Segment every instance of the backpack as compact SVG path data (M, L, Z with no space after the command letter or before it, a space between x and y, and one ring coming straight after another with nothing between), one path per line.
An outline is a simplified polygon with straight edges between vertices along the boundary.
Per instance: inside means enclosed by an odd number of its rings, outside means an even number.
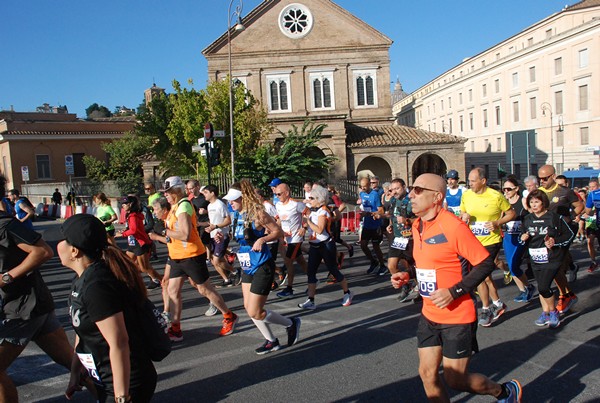
M137 317L139 317L141 333L143 337L144 350L148 355L151 360L157 362L161 361L170 354L171 350L172 344L167 334L168 328L168 323L162 315L160 310L156 308L154 304L153 304L147 297L139 308Z
M144 229L146 233L152 232L154 228L155 222L153 215L149 208L146 205L142 204L141 208L143 216L144 216Z

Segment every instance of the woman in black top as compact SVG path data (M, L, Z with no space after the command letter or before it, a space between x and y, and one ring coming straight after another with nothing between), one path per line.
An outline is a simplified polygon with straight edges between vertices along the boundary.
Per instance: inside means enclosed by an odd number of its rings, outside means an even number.
M93 216L85 214L77 214L66 220L61 229L65 238L56 247L62 263L78 275L73 283L69 301L71 319L76 334L75 349L77 356L73 359L70 382L66 394L71 395L79 382L78 375L83 366L97 385L100 401L114 402L148 402L155 391L157 376L153 363L144 348L144 339L137 314L146 297L146 290L139 272L133 262L119 249L108 243L105 230L101 222Z

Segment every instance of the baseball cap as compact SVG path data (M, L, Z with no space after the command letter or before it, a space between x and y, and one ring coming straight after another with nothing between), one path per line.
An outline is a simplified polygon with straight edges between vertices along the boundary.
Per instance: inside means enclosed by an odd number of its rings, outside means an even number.
M459 179L459 175L457 171L455 170L449 170L446 175L446 179Z
M119 200L120 203L123 204L127 203L131 203L131 201L128 196L122 196Z
M280 178L275 178L269 183L269 187L275 187L283 183Z
M228 201L231 201L239 199L241 196L242 198L242 193L241 191L236 189L230 188L228 192L223 198Z
M61 231L64 238L69 244L85 251L94 253L104 249L108 244L106 229L100 220L93 215L80 213L70 217L61 225Z
M184 182L182 181L181 177L177 176L171 176L166 179L164 183L164 187L161 191L167 191L173 187L182 187L184 186Z

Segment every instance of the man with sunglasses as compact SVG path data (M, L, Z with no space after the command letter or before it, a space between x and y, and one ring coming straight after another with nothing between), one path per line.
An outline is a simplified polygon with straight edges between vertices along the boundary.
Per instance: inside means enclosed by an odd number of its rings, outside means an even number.
M500 385L481 374L469 373L468 366L472 354L479 351L476 337L477 315L472 293L476 288L493 270L493 258L465 224L452 213L443 207L446 185L442 177L434 174L423 174L416 179L409 195L413 212L418 218L411 224L414 243L413 255L416 265L416 272L420 294L423 298L423 307L417 330L419 372L427 397L431 401L451 401L438 370L442 363L445 383L453 389L497 397L499 402L521 402L521 386L516 379ZM392 286L397 289L409 282L409 273L398 272L392 275ZM473 267L469 272L463 270L464 264Z
M360 182L360 187L361 191L359 195L361 203L361 216L363 219L363 225L360 238L360 245L363 252L371 262L366 274L369 274L377 270L377 274L387 270L380 244L383 238L382 229L382 222L383 208L381 204L381 194L370 186L371 182L369 178L362 178ZM369 249L368 245L370 240L371 241L377 260L373 257L373 253Z
M550 202L549 210L559 214L572 229L577 234L579 218L584 209L584 205L572 189L561 186L555 181L556 175L555 168L551 165L544 165L538 169L538 174L540 185L539 189L548 195ZM566 247L567 251L566 258L558 272L555 278L555 282L559 291L559 296L556 308L562 315L570 310L578 300L577 296L570 289L567 279L567 269L570 282L576 281L578 267L575 264L569 250L570 244ZM571 214L576 217L573 221Z
M499 192L488 187L484 168L473 168L468 175L470 189L463 194L460 207L462 220L469 225L473 233L490 254L495 262L503 242L501 226L515 219L516 213L504 195ZM500 299L498 292L491 276L479 285L477 290L482 302L482 307L479 317L479 326L489 327L504 313L507 307Z

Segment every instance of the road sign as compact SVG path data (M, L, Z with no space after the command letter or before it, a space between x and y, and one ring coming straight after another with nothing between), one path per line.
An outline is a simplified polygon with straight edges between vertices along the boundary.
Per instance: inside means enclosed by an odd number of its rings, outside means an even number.
M211 123L206 123L204 127L204 137L208 140L212 139L212 138L214 134L213 127Z
M218 137L223 138L225 137L225 131L223 130L215 130L214 133L214 137Z
M30 180L29 177L29 173L28 166L21 166L22 181L26 182Z
M206 149L204 145L195 145L193 146L192 147L192 151L195 152L201 152Z
M74 163L73 156L71 155L65 155L65 165L66 175L74 175Z

